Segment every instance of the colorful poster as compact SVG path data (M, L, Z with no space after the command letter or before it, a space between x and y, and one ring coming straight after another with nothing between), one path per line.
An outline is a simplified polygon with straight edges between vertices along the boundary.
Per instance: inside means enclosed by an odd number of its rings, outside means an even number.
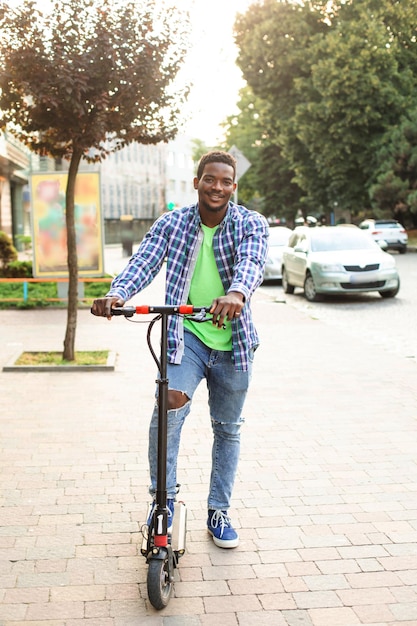
M33 271L34 277L44 277L55 278L68 276L67 261L67 247L65 209L65 193L67 181L67 174L62 172L54 173L35 174L31 175L31 197L33 224L33 248L34 254ZM79 276L103 276L103 240L100 195L100 178L98 172L77 173L75 192L75 223L77 242L78 268Z

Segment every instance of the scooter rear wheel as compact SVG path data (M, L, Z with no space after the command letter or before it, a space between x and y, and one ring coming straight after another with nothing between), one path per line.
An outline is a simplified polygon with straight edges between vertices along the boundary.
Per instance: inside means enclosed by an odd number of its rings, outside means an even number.
M167 606L171 596L173 585L171 581L169 560L168 556L164 559L151 559L149 563L147 579L148 596L152 606L159 611Z

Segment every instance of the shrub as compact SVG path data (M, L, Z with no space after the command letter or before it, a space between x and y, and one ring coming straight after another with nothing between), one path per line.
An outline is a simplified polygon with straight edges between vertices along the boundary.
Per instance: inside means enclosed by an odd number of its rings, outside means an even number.
M21 261L17 260L15 261L11 261L4 269L0 271L0 276L6 278L33 278L32 261Z
M109 283L101 282L85 282L85 296L91 298L97 298L104 297L105 293L109 290L111 283L111 278L109 278Z
M14 246L10 237L4 232L0 230L0 269L8 266L10 262L17 260L18 256L17 252Z

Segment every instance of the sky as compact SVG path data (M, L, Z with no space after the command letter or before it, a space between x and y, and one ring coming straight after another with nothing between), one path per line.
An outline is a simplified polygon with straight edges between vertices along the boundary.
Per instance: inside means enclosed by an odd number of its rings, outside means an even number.
M236 112L239 91L245 84L240 71L235 62L237 55L237 48L234 43L233 28L236 14L245 12L254 0L175 0L176 7L189 9L193 27L192 34L192 48L185 62L183 73L193 84L185 111L188 115L189 119L184 128L186 134L202 140L209 146L216 145L223 136L223 131L220 125L230 115Z

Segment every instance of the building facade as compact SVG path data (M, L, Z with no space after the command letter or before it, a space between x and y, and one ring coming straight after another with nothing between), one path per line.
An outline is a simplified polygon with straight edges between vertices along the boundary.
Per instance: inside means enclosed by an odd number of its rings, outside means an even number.
M194 188L193 181L196 174L196 165L193 160L193 140L187 136L178 136L176 139L168 143L167 148L166 175L166 192L167 208L172 209L176 207L186 206L196 202L196 192Z
M31 163L31 152L7 132L0 132L0 230L12 237L16 247L18 247L18 237L30 231L30 206L26 191Z
M120 150L110 154L99 166L101 182L102 210L104 221L106 243L123 242L129 252L130 249L129 241L140 241L150 226L163 212L195 202L196 194L193 186L194 166L192 155L192 138L179 136L168 144L148 145L133 143Z

